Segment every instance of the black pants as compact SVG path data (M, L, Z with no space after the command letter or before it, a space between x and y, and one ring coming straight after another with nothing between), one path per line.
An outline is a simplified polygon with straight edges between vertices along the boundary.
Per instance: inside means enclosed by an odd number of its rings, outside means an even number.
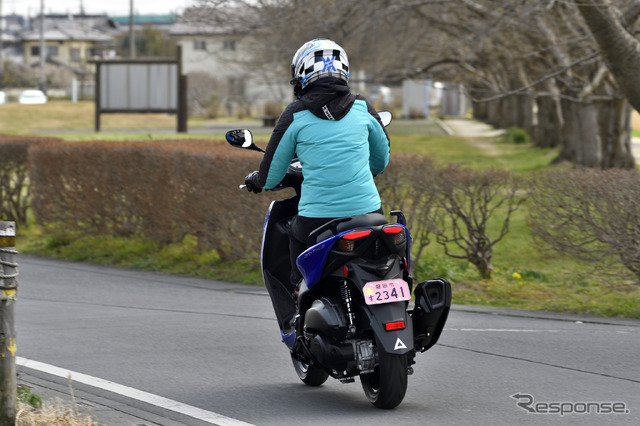
M337 218L311 218L297 215L292 219L289 229L289 243L291 266L291 282L294 287L297 287L302 278L302 275L297 267L296 260L299 255L308 248L307 241L308 236L312 231ZM374 212L382 214L384 210L380 209Z

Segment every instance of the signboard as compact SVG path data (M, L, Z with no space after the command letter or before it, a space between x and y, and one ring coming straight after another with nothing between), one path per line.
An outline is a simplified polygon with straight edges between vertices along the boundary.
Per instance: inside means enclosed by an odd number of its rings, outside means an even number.
M99 100L99 107L102 112L176 112L178 108L178 63L109 63L105 62L100 65L99 85L100 89Z
M95 132L100 131L100 115L104 113L173 113L177 114L178 123L177 128L178 132L186 132L186 77L181 74L181 53L179 48L177 58L171 59L150 58L146 59L112 60L102 60L96 61Z

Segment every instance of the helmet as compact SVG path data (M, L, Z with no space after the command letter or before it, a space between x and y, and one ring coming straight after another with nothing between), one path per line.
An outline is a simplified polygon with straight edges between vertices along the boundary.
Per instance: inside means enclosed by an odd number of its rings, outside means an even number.
M326 39L315 39L306 43L300 47L294 56L291 64L292 76L291 84L298 86L300 90L305 88L309 84L323 77L336 77L348 82L349 76L349 67L347 55L343 48L333 41Z

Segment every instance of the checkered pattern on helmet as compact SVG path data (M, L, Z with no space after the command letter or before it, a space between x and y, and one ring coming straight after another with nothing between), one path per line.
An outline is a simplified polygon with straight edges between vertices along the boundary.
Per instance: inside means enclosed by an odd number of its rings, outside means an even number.
M301 78L302 88L322 77L327 77L332 76L348 81L349 77L349 69L348 60L344 51L336 44L330 40L321 39L306 43L296 54L294 58L293 78Z

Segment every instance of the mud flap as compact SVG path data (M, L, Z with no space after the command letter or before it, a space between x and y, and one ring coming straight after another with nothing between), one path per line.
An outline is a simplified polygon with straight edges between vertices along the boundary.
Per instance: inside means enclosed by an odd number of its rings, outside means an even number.
M424 352L436 344L445 325L451 305L451 288L450 284L447 280L440 278L419 283L414 291L415 299L415 308L410 312L413 324L414 342L416 351Z
M414 334L412 321L407 312L404 303L389 303L378 305L369 305L367 309L362 309L367 313L371 327L379 342L379 350L383 350L388 353L402 355L413 351L413 336ZM405 328L396 330L387 331L384 324L391 323L400 322L404 321Z

